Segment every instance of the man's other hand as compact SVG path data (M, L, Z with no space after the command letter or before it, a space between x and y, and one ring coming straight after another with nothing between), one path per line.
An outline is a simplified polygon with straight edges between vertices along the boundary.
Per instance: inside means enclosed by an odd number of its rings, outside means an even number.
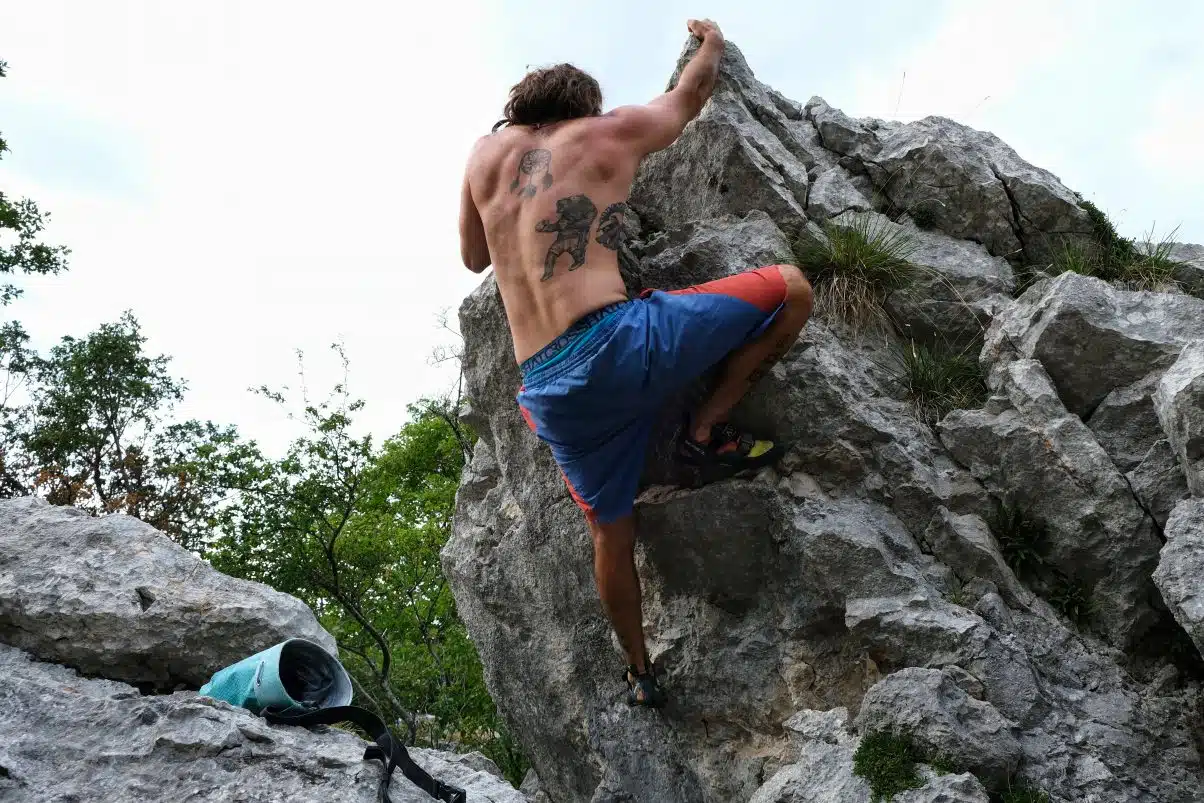
M708 19L698 20L690 19L687 23L688 31L699 39L704 41L709 37L714 37L722 40L723 36L717 24Z

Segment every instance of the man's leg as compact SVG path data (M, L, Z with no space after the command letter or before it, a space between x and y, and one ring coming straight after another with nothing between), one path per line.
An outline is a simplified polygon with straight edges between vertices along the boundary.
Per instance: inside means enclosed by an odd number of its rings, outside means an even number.
M646 655L642 624L642 606L640 585L634 562L635 529L633 515L629 515L602 525L590 519L589 525L593 539L597 588L604 608L618 637L629 664L640 673L646 672Z
M736 350L727 358L718 383L711 395L701 405L692 419L690 436L699 442L706 443L711 439L712 426L725 420L728 413L747 392L794 344L810 316L813 305L812 287L798 268L791 265L779 265L778 268L786 285L783 307L768 328L759 337Z

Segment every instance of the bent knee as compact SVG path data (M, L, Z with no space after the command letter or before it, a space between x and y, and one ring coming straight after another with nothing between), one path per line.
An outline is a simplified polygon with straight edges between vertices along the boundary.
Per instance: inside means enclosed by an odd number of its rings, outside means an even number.
M802 271L796 266L788 264L784 264L776 266L781 274L786 286L785 303L795 306L804 306L810 309L813 299L812 286Z

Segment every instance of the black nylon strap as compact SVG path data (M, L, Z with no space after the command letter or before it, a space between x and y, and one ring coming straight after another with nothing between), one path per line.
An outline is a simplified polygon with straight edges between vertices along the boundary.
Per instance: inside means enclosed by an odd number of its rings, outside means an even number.
M263 716L269 723L307 727L317 725L331 725L346 722L355 724L371 736L376 744L367 748L364 755L364 760L380 760L386 766L378 791L378 803L391 803L388 790L393 771L399 767L404 776L421 789L443 803L468 803L465 790L445 784L434 778L412 760L404 746L396 740L382 720L370 711L354 706L340 706L293 714L283 714L264 711Z

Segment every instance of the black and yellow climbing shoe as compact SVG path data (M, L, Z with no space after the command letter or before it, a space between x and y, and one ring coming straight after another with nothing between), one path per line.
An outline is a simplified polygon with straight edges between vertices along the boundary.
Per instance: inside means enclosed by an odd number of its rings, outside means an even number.
M704 443L692 439L688 425L684 430L678 442L677 455L682 462L703 467L719 467L734 471L757 468L771 464L776 461L783 451L781 445L771 440L758 439L747 433L742 432L733 425L725 422L712 427L710 442Z
M634 666L629 666L623 676L629 687L627 698L628 705L655 708L662 708L667 703L667 695L659 688L656 678L656 669L652 662L648 660L645 672L640 674Z

